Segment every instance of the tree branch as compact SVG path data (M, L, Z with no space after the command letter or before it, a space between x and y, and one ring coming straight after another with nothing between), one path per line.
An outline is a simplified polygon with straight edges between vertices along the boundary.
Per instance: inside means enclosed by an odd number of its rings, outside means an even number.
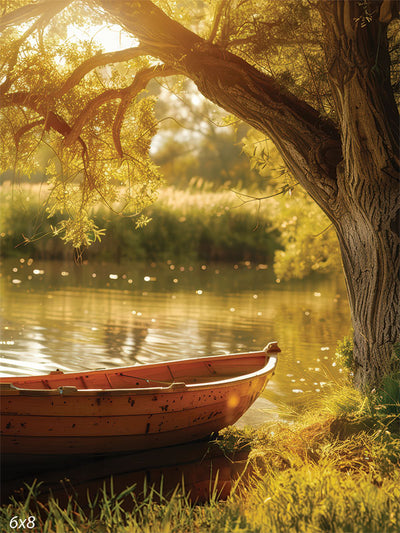
M224 9L226 9L227 0L220 0L220 3L217 9L214 19L212 28L210 34L208 38L208 41L212 43L214 41L218 31L219 25Z
M25 40L36 30L45 27L56 14L66 7L66 2L58 2L54 5L52 4L51 8L45 11L23 34L15 43L15 48L8 62L8 67L5 81L0 86L0 94L5 94L11 86L13 82L13 78L11 75L14 67L18 59L19 51ZM0 23L6 17L6 15L0 19ZM11 15L16 12L12 12ZM1 23L0 25L0 31L1 29Z
M205 97L268 135L276 144L289 168L294 172L303 185L318 203L326 208L328 200L336 189L336 168L342 157L340 137L336 126L331 120L321 117L318 111L285 89L273 78L259 71L239 57L203 39L167 16L164 12L148 0L145 2L137 0L97 0L99 4L123 26L144 44L151 55L176 68L178 72L192 79Z
M131 85L125 88L106 90L88 102L79 115L72 127L61 117L49 109L46 103L41 95L25 92L18 92L5 95L1 103L3 107L16 105L29 108L45 118L30 123L19 129L14 139L17 145L22 135L35 126L44 123L44 130L52 128L64 136L64 143L66 147L72 146L74 142L78 141L82 144L84 154L88 154L86 145L80 136L83 127L91 119L98 108L106 102L116 99L122 99L114 120L112 133L115 147L119 156L124 157L120 137L120 133L125 113L130 103L147 85L151 79L161 76L170 76L180 73L173 67L162 64L141 70L137 73Z
M35 127L39 125L40 125L44 124L45 120L46 119L40 119L35 121L34 121L23 126L14 134L14 139L16 147L18 147L21 137L26 133Z
M122 98L125 89L108 89L91 100L87 103L75 121L69 132L65 137L64 142L65 146L70 147L77 140L84 126L93 116L96 110L102 105L107 102L118 98Z
M39 17L43 16L49 20L56 14L62 10L70 4L72 0L49 0L47 1L43 1L32 3L17 9L5 15L0 18L0 31L4 31L7 27L26 23L26 22L35 17Z
M123 120L124 114L130 102L139 92L145 88L150 80L157 76L164 75L164 76L178 73L175 69L161 65L139 71L136 75L131 85L125 88L119 89L109 89L100 94L88 102L78 117L64 141L65 146L71 146L78 138L85 124L89 122L94 115L95 111L102 105L107 102L116 99L122 99L123 105L118 119L117 126L113 130L114 142L115 142L117 133L119 136L118 122ZM120 144L117 140L116 149L122 158L122 150Z
M143 69L137 73L131 85L124 90L126 91L122 97L120 104L113 123L113 129L112 129L114 145L118 154L122 159L123 155L123 151L120 138L120 134L125 114L133 98L146 87L150 80L159 76L168 76L178 74L175 68L164 65L158 65L152 68Z
M244 205L248 203L256 201L260 203L264 200L272 198L277 196L282 195L288 192L290 193L298 183L291 185L285 185L281 187L278 191L266 196L258 197L251 195L238 191L232 189L232 192L240 198L242 202L240 206ZM246 197L246 200L242 199Z
M25 132L40 123L44 123L44 130L48 131L51 127L53 129L65 137L73 130L65 120L54 112L48 109L41 96L40 95L23 92L18 92L16 93L9 94L1 99L2 107L14 106L16 105L30 109L34 111L43 117L43 119L35 121L22 127L17 133L16 143ZM86 145L81 137L76 138L82 146L83 150L82 157L86 168L88 151Z
M146 55L146 48L139 45L139 46L113 52L97 54L83 62L81 65L79 65L58 90L52 95L56 98L60 97L69 91L73 87L78 84L83 77L92 70L98 67L113 63L126 61L141 56Z

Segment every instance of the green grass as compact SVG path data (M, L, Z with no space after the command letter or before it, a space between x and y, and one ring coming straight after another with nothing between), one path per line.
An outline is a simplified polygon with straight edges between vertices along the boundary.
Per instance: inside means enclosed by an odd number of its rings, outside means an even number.
M226 188L215 190L211 184L200 179L191 181L185 190L169 187L160 190L159 199L142 214L152 220L146 226L135 229L136 218L123 217L100 205L93 211L94 222L100 230L105 230L105 236L90 246L85 253L85 258L106 261L203 261L249 261L263 263L274 263L274 271L278 279L302 278L314 272L327 273L338 270L340 263L338 247L334 231L320 209L300 189L290 197L278 196L259 202L246 195L246 191L241 191L236 194ZM59 259L71 258L73 250L58 237L52 237L53 232L51 226L56 226L62 219L60 213L48 220L46 209L47 186L23 182L19 185L6 182L0 186L0 199L2 206L0 217L0 239L1 255L8 256L27 254L35 258Z
M191 501L189 495L179 488L168 498L151 488L128 487L122 494L115 494L112 487L104 488L91 502L77 502L72 496L64 506L51 497L44 501L37 498L40 486L32 487L28 497L20 501L12 500L9 505L2 507L2 532L11 531L9 524L13 516L36 516L42 532L57 532L170 533L293 532L311 533L316 532L398 533L400 529L400 444L399 423L376 411L365 411L365 398L353 389L343 388L323 400L319 408L298 417L296 423L274 422L257 429L228 428L221 433L218 441L221 447L228 455L234 450L245 447L249 450L249 475L240 478L227 500L219 502L217 489L212 490L209 500L201 505Z
M400 416L400 344L394 344L392 348L391 369L383 378L380 384L375 388L362 397L362 404L360 399L361 395L354 396L354 388L350 386L348 389L353 391L353 398L350 398L344 394L344 390L341 389L338 399L343 401L343 406L333 404L333 408L336 413L339 408L347 409L352 412L356 412L354 401L360 403L357 413L362 416L368 416L376 420L391 418L396 419ZM353 381L355 365L353 355L353 340L352 335L346 337L338 343L335 354L337 364L345 370L349 384ZM331 401L335 401L335 395L331 395Z
M107 231L101 242L93 245L86 251L89 257L107 261L137 260L141 261L188 260L213 260L234 261L249 260L270 263L278 246L278 232L274 229L273 218L270 212L265 210L258 211L254 204L240 205L241 201L229 190L213 192L195 187L184 191L169 187L161 190L159 200L144 213L152 220L143 228L135 229L135 218L122 217L100 205L96 210L93 217L97 226ZM71 254L71 249L58 238L52 238L51 225L55 226L60 219L60 215L48 219L45 208L45 186L30 184L17 185L3 184L0 188L0 199L2 206L0 218L1 252L3 256L23 253L42 258L62 258Z

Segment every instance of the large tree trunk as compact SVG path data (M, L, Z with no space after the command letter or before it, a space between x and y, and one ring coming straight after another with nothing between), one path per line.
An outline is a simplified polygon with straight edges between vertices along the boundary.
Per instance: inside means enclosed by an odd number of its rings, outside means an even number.
M390 63L387 38L387 23L390 19L390 1L373 1L363 6L358 2L342 0L331 3L323 14L327 31L326 52L329 74L339 120L342 143L343 162L337 169L338 194L330 216L336 227L342 255L354 330L354 347L355 381L363 389L377 385L383 376L400 364L393 357L394 343L400 343L400 186L399 163L399 117L390 82ZM369 21L362 21L366 13L372 17Z
M343 194L342 201L338 203L342 210L335 221L341 250L354 332L354 349L355 383L362 389L379 385L382 376L394 370L399 363L393 357L393 348L395 343L400 341L399 301L400 289L400 204L399 185L395 180L385 179L383 188L373 168L365 168L364 180L343 180L341 190Z
M398 16L398 0L323 0L312 5L318 6L325 26L327 69L335 104L336 122L323 117L318 111L284 88L273 78L258 70L239 57L203 39L169 17L149 0L95 0L98 4L139 40L145 53L162 60L167 67L192 79L204 96L250 124L272 139L293 175L330 218L336 229L340 244L354 328L356 383L363 389L378 385L383 376L394 368L392 356L393 345L400 342L399 300L400 290L400 234L399 117L390 82L390 66L387 37L387 25L393 16ZM18 19L19 14L36 17L46 3L38 3L43 7L30 6L27 14L25 7L6 17L6 23ZM34 109L48 119L51 110L44 101L41 109ZM58 130L64 134L65 125L61 124ZM60 0L61 4L68 4L69 0Z
M155 6L143 12L140 2L132 2L125 11L126 1L100 0L101 4L146 45L152 49L153 54L192 79L207 98L239 117L271 138L294 176L331 219L336 229L341 250L354 330L355 382L362 389L378 385L383 376L393 369L392 349L394 344L400 342L399 311L400 279L400 250L399 229L400 217L399 148L398 113L390 84L388 46L386 33L393 2L389 0L371 0L363 3L350 0L325 0L320 4L322 18L326 21L326 42L328 73L331 81L339 124L337 128L308 105L283 89L273 79L258 71L237 56L221 50L171 20Z

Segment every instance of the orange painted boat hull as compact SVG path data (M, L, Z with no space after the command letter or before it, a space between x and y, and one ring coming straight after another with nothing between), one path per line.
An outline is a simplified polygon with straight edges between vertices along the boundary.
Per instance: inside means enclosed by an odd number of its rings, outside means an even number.
M167 446L197 440L236 422L261 393L275 369L279 349L276 343L270 343L265 349L259 352L187 359L170 362L67 374L56 372L43 376L0 378L1 414L1 454L22 455L103 454L134 451Z

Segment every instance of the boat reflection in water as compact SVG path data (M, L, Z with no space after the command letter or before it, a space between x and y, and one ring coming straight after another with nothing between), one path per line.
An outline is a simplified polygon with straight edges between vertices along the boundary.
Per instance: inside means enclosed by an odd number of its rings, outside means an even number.
M67 495L69 485L75 494L100 487L113 477L113 492L125 490L128 485L163 487L164 495L182 482L193 500L205 500L213 489L222 497L228 494L235 479L244 471L248 452L243 448L237 456L227 457L216 443L209 440L210 435L236 422L258 397L275 370L279 348L274 341L258 352L177 360L172 362L76 373L53 372L48 375L1 379L2 473L6 488L2 493L4 500L25 484L39 479L44 483L41 488L54 494Z
M109 494L112 486L113 494L119 494L129 486L135 485L134 492L137 499L142 498L144 487L154 487L156 495L160 490L164 497L168 497L179 486L189 495L192 502L204 502L211 496L216 494L220 499L226 498L239 478L248 474L249 470L247 461L248 449L242 448L235 453L225 453L216 442L208 439L181 445L114 456L95 457L91 456L85 457L58 456L57 458L35 459L35 463L25 464L3 465L1 500L4 505L12 495L19 501L28 494L28 489L36 480L41 481L39 501L45 503L50 493L63 504L67 503L69 496L73 496L84 510L88 504L88 493L91 498L101 489L106 488ZM125 504L129 508L129 497Z

